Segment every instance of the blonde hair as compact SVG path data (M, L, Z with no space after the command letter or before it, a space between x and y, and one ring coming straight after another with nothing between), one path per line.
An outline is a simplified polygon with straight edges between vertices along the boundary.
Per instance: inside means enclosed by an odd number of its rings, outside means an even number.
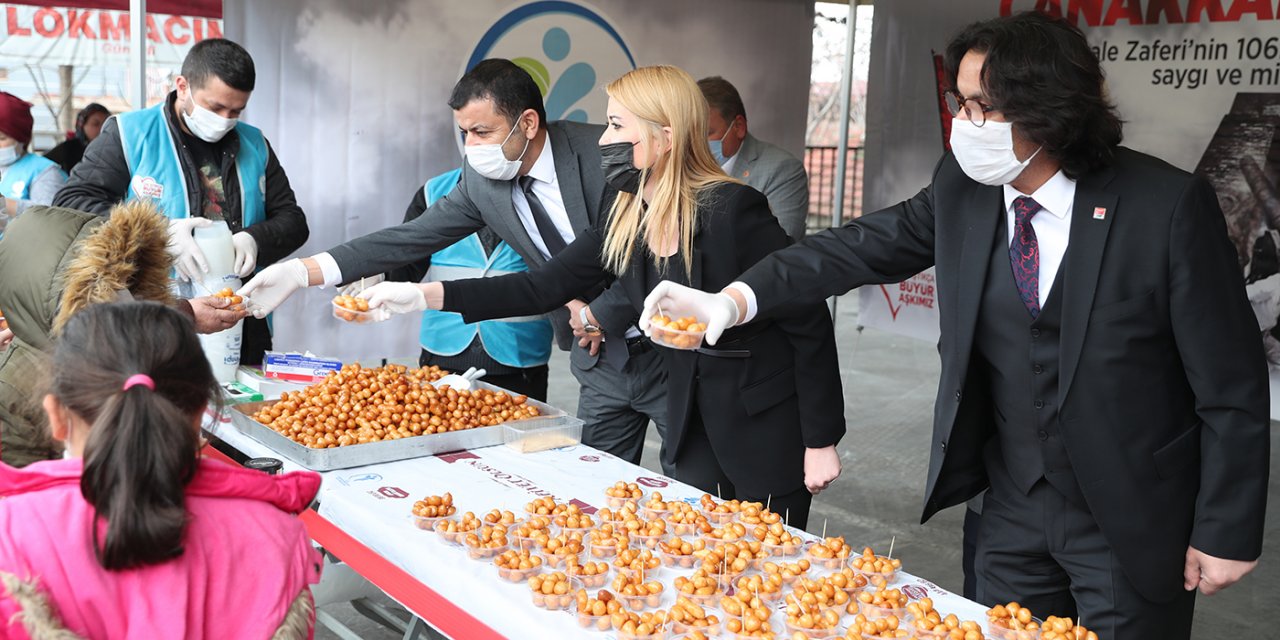
M610 222L603 250L604 266L618 275L626 270L641 239L650 247L677 238L687 277L692 273L692 239L697 228L697 211L706 188L722 182L739 182L726 175L711 154L707 140L709 106L694 79L679 67L661 65L636 68L606 86L606 93L637 116L641 140L652 146L660 141L664 126L671 129L671 147L660 173L650 176L650 167L641 171L641 189L652 177L657 180L652 199L645 208L641 193L619 193L610 210ZM655 266L664 270L670 256L661 256L654 250Z

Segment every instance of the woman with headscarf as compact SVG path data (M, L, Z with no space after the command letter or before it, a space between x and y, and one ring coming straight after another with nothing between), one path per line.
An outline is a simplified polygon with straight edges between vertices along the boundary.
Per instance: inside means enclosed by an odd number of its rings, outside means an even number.
M70 174L74 166L80 162L89 143L98 137L104 123L111 113L106 107L97 103L90 103L77 114L74 136L59 144L45 154L46 158L58 164L65 173Z
M30 153L28 148L32 138L33 128L32 105L19 97L0 91L0 197L5 198L3 216L15 217L33 205L50 205L58 191L67 180L67 174L54 162L42 156Z

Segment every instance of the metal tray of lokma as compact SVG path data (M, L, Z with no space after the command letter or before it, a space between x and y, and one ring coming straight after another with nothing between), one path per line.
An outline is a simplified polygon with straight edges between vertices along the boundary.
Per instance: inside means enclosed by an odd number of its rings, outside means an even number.
M283 457L308 469L319 471L341 469L498 445L503 443L503 424L442 433L421 435L399 439L326 448L312 448L296 442L251 417L260 409L275 404L275 400L235 405L227 408L232 424L238 431L264 445ZM575 420L564 411L530 398L526 403L539 409L541 415L519 421L522 425L543 425L550 426ZM475 380L474 386L495 391L506 391L499 387Z

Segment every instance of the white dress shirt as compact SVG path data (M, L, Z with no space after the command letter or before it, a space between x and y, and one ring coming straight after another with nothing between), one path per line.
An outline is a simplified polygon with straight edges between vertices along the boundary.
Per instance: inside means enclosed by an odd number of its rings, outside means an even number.
M1043 208L1031 218L1032 227L1036 234L1040 254L1039 273L1039 299L1041 307L1046 303L1069 242L1071 217L1076 189L1076 181L1066 177L1062 171L1058 171L1030 196ZM758 314L758 302L754 291L743 282L736 281L727 286L737 290L743 295L747 308L744 317L739 320L739 324L751 321ZM1011 244L1014 233L1015 215L1013 209L1013 201L1024 194L1007 184L1003 185L1008 235Z
M736 160L740 152L740 148L738 153L736 153L732 156L726 159L725 163L721 165L726 174L733 176L733 172L736 165Z
M575 236L558 183L551 142L551 134L548 132L542 151L527 175L534 178L532 190L538 198L550 219L566 244L573 243ZM511 196L517 216L537 249L547 260L551 257L535 221L524 192L517 179L511 182Z
M1031 218L1031 224L1036 236L1040 256L1039 265L1039 288L1038 295L1041 308L1045 305L1069 242L1072 209L1077 182L1067 177L1060 170L1029 196L1043 208ZM1014 235L1015 215L1012 203L1017 198L1026 195L1006 183L1003 187L1006 211L1008 238L1011 245Z

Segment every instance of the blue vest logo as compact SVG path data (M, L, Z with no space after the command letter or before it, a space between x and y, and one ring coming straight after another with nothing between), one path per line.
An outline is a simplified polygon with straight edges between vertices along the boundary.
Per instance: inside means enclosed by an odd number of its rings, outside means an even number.
M130 184L133 191L141 198L145 198L159 200L163 199L164 187L155 178L148 176L134 176Z
M599 12L582 3L557 0L539 0L517 7L498 19L481 38L467 61L464 73L486 58L507 58L528 71L538 85L544 97L547 119L583 122L602 122L606 116L607 96L600 86L635 68L635 60L628 46L614 25Z

